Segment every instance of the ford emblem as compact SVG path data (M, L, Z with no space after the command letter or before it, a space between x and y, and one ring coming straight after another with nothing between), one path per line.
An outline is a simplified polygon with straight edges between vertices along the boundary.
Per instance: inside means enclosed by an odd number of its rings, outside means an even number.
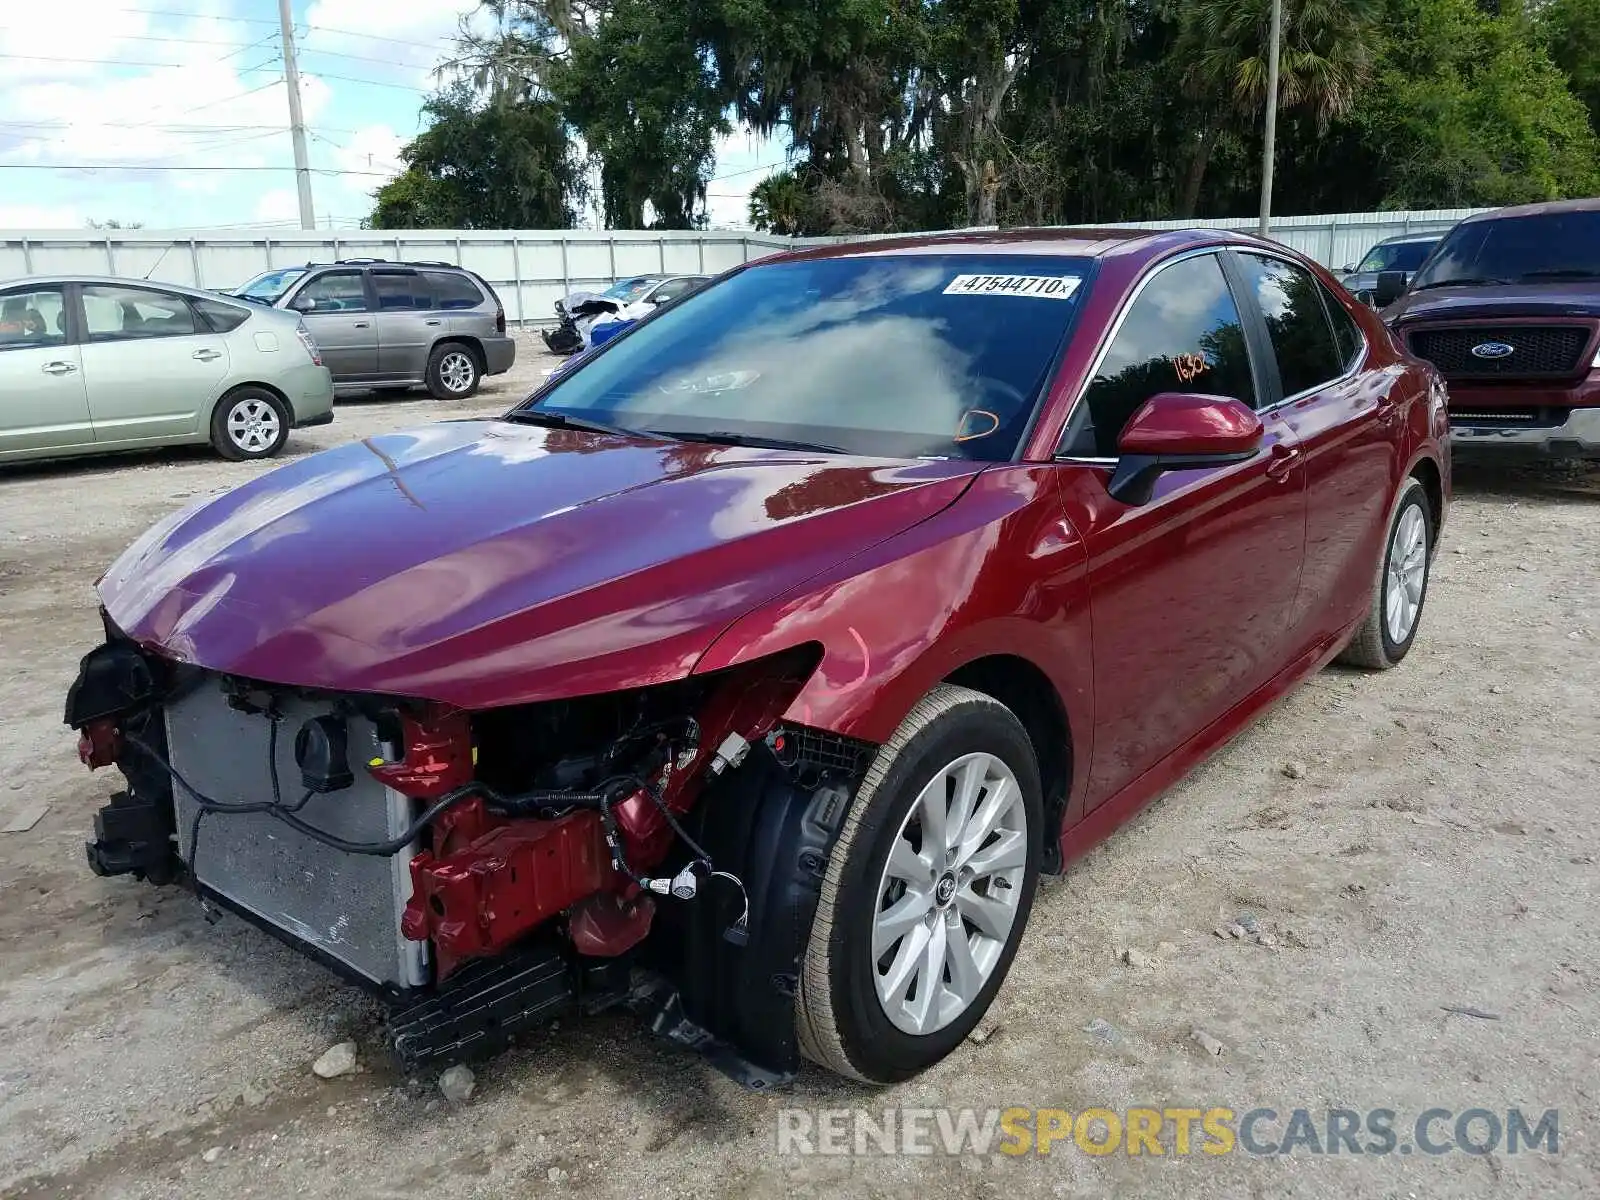
M1499 360L1511 356L1515 351L1514 346L1502 342L1490 341L1473 346L1469 352L1476 358L1488 360Z

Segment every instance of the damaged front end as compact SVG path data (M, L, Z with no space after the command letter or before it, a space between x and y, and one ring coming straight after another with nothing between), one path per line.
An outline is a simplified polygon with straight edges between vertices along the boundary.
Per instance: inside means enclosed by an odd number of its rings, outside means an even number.
M407 698L320 691L239 678L175 661L124 638L107 621L108 641L85 657L67 699L66 722L80 732L80 755L91 768L116 764L127 783L97 815L87 857L94 872L189 886L207 903L229 908L387 1000L394 1049L406 1069L494 1053L516 1034L573 1008L589 1011L624 1003L644 1011L658 1031L707 1050L739 1077L762 1084L796 1069L792 995L829 852L873 746L781 722L781 715L816 667L816 653L798 650L719 672L625 691L475 711Z

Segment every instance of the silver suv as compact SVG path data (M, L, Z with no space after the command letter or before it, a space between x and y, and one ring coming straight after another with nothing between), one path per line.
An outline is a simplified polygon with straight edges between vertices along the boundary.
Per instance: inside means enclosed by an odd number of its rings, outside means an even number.
M299 313L316 341L340 393L367 390L403 390L421 384L437 399L461 399L475 393L483 376L505 373L515 361L515 342L506 332L505 309L489 284L471 271L448 263L355 259L268 270L234 291L234 295Z

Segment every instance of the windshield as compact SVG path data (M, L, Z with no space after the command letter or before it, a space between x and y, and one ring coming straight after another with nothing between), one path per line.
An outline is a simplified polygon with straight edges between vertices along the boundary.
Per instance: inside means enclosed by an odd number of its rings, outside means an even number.
M1087 260L1037 256L924 255L801 260L753 267L684 298L559 378L538 407L640 431L803 442L866 455L1007 460L1016 449L1072 319L1089 266Z
M242 286L234 294L241 297L255 300L270 304L275 302L291 287L293 283L306 273L305 268L285 268L261 273Z
M649 277L626 280L616 283L602 294L606 297L620 300L625 304L632 303L641 297L658 280Z
M1448 286L1453 283L1516 283L1558 278L1600 277L1600 210L1559 212L1467 222L1456 227L1440 244L1436 253L1413 279L1413 288Z
M1411 272L1421 266L1428 254L1437 243L1435 239L1424 241L1381 243L1372 247L1356 268L1357 272L1370 273L1388 270Z

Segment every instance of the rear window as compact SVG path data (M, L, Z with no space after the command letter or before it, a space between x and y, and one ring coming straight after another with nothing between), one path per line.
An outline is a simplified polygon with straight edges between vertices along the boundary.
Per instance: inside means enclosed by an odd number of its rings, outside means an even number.
M215 333L226 333L240 327L251 315L250 311L242 307L211 299L201 298L192 301L194 307Z
M1464 222L1447 234L1430 260L1414 278L1413 288L1538 282L1544 280L1600 278L1600 210L1550 213Z
M423 272L424 276L432 289L435 307L442 310L465 309L476 307L485 301L482 293L470 278L462 274L450 272Z
M1090 263L1082 259L1045 256L928 255L808 259L754 267L685 297L560 378L539 405L632 429L736 434L811 442L855 453L899 457L940 456L996 461L1011 458L1027 426L1082 296Z

